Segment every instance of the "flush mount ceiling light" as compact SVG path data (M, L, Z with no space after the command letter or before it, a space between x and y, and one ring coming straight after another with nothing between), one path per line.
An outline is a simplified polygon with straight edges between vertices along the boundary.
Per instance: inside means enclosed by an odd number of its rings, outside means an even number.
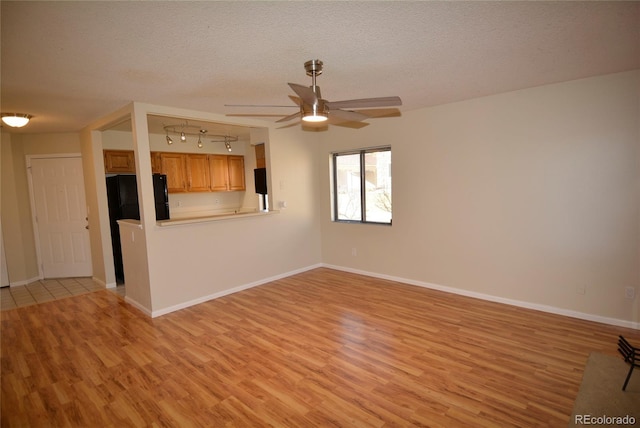
M1 113L2 121L6 124L11 127L17 127L17 128L25 126L30 120L33 116L29 114L19 113Z

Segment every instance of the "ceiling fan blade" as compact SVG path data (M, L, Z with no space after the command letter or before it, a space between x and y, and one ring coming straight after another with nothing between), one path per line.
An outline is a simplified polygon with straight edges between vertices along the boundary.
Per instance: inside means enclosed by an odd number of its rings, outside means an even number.
M238 113L240 114L227 114L224 116L233 117L278 117L278 118L282 117L282 114L244 114Z
M306 104L313 105L317 103L318 99L314 91L309 87L293 83L287 83L291 88Z
M276 123L285 122L286 122L293 119L301 117L299 112L296 112L296 113L286 116L276 121Z
M228 107L266 107L270 108L274 107L279 108L287 108L296 107L298 106L286 105L255 105L235 104L226 104L223 106Z
M380 107L399 106L403 104L399 96L394 96L392 97L385 97L371 98L347 100L331 102L327 101L326 104L330 109L351 108L369 108Z
M365 122L332 122L332 125L337 126L355 129L359 129L365 127L369 125L369 123Z
M341 119L345 121L359 122L370 117L366 115L358 112L336 109L334 110L330 110L330 115L337 118Z
M379 118L396 117L400 117L401 113L399 109L395 108L375 108L369 109L358 110L358 113L366 114L370 118Z
M289 97L297 106L301 106L303 103L302 99L298 97L291 95L289 95Z

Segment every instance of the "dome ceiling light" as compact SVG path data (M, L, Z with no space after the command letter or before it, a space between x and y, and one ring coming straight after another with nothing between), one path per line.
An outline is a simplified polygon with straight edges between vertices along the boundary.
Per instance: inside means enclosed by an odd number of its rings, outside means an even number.
M29 114L19 113L1 113L2 122L11 127L18 128L23 127L28 124L28 123L33 116Z

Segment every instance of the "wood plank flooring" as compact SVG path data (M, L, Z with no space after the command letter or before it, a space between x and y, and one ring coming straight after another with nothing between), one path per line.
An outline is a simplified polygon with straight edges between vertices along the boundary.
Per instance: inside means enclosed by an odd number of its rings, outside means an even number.
M320 268L150 320L109 290L1 312L1 427L194 426L275 426L298 427L325 426L443 426L567 426L588 356L592 350L615 355L618 333L640 342L639 332L444 293L412 286Z

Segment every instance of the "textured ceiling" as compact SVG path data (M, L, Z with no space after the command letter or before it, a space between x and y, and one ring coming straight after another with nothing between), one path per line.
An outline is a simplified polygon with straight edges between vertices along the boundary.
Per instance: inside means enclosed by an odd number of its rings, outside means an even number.
M74 131L133 101L226 114L240 113L289 114L292 110L272 108L248 109L225 107L225 104L291 104L287 82L311 85L302 65L311 58L324 61L324 73L317 78L324 98L331 100L397 95L402 98L404 111L556 82L640 68L640 2L405 2L401 1L359 2L176 1L172 2L140 1L105 2L95 1L0 1L1 6L1 110L31 113L36 117L22 132L51 132Z

